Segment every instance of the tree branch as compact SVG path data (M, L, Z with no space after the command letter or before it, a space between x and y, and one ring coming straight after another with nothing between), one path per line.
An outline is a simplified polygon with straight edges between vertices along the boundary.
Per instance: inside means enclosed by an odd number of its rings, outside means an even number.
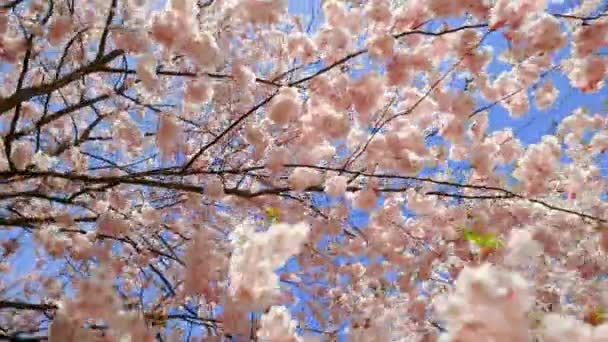
M12 95L6 98L0 98L0 115L1 115L10 109L15 107L22 102L27 101L34 97L50 93L61 88L74 81L79 79L83 76L93 73L98 72L102 66L112 61L124 53L122 50L115 50L100 58L95 60L89 65L82 67L55 81L50 83L37 86L24 88L17 91Z

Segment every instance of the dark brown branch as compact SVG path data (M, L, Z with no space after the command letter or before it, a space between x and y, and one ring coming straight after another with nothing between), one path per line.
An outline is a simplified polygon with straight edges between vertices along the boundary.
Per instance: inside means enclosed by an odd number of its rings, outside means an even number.
M556 17L566 19L579 20L585 22L589 21L593 21L601 18L608 17L608 14L604 13L592 16L580 16L565 14L553 13L552 15Z
M90 64L77 69L56 81L38 86L24 88L17 91L11 96L4 98L0 98L0 115L15 107L20 103L30 100L34 97L50 93L63 87L70 83L79 79L83 76L93 73L98 72L101 67L125 53L121 50L115 50L100 58L95 60Z
M57 306L55 304L39 303L34 303L22 302L2 300L0 302L0 310L5 309L25 310L44 311L48 311L57 309Z
M3 9L11 9L15 7L24 1L25 0L12 0L7 3L0 5L0 8Z
M359 56L368 52L368 49L362 49L347 55L335 62L319 70L313 74L302 78L298 80L289 83L289 86L295 86L308 81L337 67ZM452 33L468 29L476 29L480 28L487 27L487 24L478 24L474 25L466 25L462 26L452 29L446 30L439 32L432 32L428 31L416 30L407 31L392 35L395 39L399 39L406 36L415 35L440 36L446 34Z
M101 36L97 53L96 58L96 59L100 59L103 55L105 51L105 48L107 39L109 32L110 26L114 16L116 10L117 0L112 0L108 14L106 20L104 29Z
M37 129L39 129L46 125L63 117L79 110L110 98L113 95L109 94L105 94L93 98L81 101L79 103L66 107L43 118L36 122L34 126L15 133L15 139L26 135Z
M137 177L133 175L121 176L96 176L48 171L43 172L23 171L13 171L11 172L0 172L0 176L7 175L20 176L24 178L53 177L82 182L89 184L125 184L138 185L196 193L200 194L204 193L204 187L196 185ZM502 188L480 185L462 184L444 181L440 181L426 177L405 176L386 174L376 174L310 165L289 164L285 167L302 167L328 171L336 171L351 174L356 173L366 177L392 179L411 180L435 184L486 191L493 191L501 193L503 197L514 198L523 200L541 205L549 209L575 215L598 222L608 222L607 220L580 212L556 206L537 199L527 197ZM225 194L245 198L253 198L266 195L277 195L293 191L290 187L271 187L257 191L241 190L237 188L228 188L224 189ZM379 188L378 192L402 192L408 188ZM313 186L303 190L306 192L324 192L323 186ZM347 191L357 191L361 188L350 186ZM6 225L0 218L0 224Z
M178 77L195 78L204 75L210 78L215 79L233 79L232 75L213 73L209 73L199 74L194 72L186 71L164 70L159 67L156 71L156 75L163 76ZM99 72L110 73L136 74L136 70L132 69L124 68L103 67ZM269 80L261 78L257 78L254 80L258 83L269 85L276 87L281 87L283 85L273 80Z
M44 199L53 202L69 205L74 204L71 199L48 195L37 191L25 191L21 192L0 193L0 200L10 199L25 198L35 198Z
M58 221L55 217L26 217L10 218L6 218L0 217L0 226L26 227L30 227L36 224L51 223ZM74 219L75 222L95 222L97 219L97 217L79 217Z
M471 118L478 114L490 109L502 102L505 101L521 92L527 90L529 87L520 87L512 92L505 95L501 98L493 102L479 108L473 111L468 117ZM536 85L546 76L551 72L560 68L560 65L556 65L551 68L545 72L540 75L539 80L534 84Z
M63 52L61 57L56 68L55 75L54 79L57 80L61 74L61 71L63 67L71 47L81 35L88 31L88 27L84 28L76 33L68 42L63 50Z
M242 122L259 109L271 101L277 94L275 91L273 94L267 97L242 115L219 134L213 139L196 152L190 159L182 168L182 172L187 170L196 162L199 157L235 128Z
M0 334L0 341L21 342L32 342L47 341L49 337L45 336L40 336L22 337L14 334L12 335L4 335Z
M10 124L9 131L4 140L5 148L5 154L7 157L10 168L14 170L14 165L11 156L12 143L14 139L14 134L20 117L21 103L20 101L16 106L13 117ZM22 89L24 80L29 68L30 59L32 54L33 44L33 35L30 35L27 39L27 49L23 59L22 68L18 79L17 86L15 92L18 92Z
M421 103L427 99L430 95L463 61L467 54L465 53L442 75L430 85L426 92L407 109L401 112L395 114L386 119L382 120L380 123L371 134L357 154L352 159L351 163L360 157L365 152L376 135L388 124L397 118L411 114ZM468 52L475 50L485 39L492 30L489 30ZM453 30L442 31L445 32L457 32ZM482 24L481 28L488 25Z
M299 167L310 168L320 170L342 172L348 174L359 174L366 177L391 179L410 180L440 185L453 186L452 187L473 189L483 191L493 191L502 193L503 198L511 198L518 199L541 205L551 210L570 214L598 222L608 223L608 220L573 210L556 206L541 200L527 197L509 190L498 187L479 185L463 184L445 181L440 181L427 177L404 176L389 174L378 174L347 170L338 168L325 167L310 165L290 164L285 167ZM396 190L394 189L379 189L379 191Z
M95 120L88 125L82 133L76 140L73 145L66 143L59 146L55 151L50 154L56 156L60 155L66 150L73 146L74 147L80 146L84 141L88 140L89 137L92 131L97 125L101 123L104 118L104 116L99 115Z
M176 294L172 284L169 281L164 275L164 274L157 269L154 265L149 265L150 269L159 277L168 291L172 296L175 296Z
M442 197L447 197L463 199L489 200L498 199L509 199L517 197L511 194L501 195L467 195L455 193L448 193L436 191L425 192L426 195L432 195Z

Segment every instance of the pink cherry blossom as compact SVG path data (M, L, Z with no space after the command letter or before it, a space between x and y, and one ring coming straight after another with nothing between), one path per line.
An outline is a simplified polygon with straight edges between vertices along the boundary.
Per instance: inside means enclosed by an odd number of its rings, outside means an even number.
M562 47L566 43L566 39L559 27L560 23L559 20L552 16L547 14L543 14L534 20L529 22L520 29L524 31L533 39L530 39L524 43L531 54L544 53L550 52Z
M317 171L305 168L296 168L291 174L289 178L290 184L296 189L303 190L310 187L320 184L320 175Z
M550 107L554 102L559 95L559 91L554 87L552 82L550 80L545 82L541 86L536 89L534 93L536 106L540 109L546 109Z
M162 154L167 157L177 152L178 146L178 136L180 130L175 118L171 113L165 113L160 116L158 126L159 126L157 135L156 136L156 142L160 149Z
M184 44L183 49L185 54L200 68L204 70L213 70L215 66L221 62L221 53L215 39L209 34L202 34L198 36L192 37Z
M186 102L197 103L204 103L210 100L213 95L213 89L207 81L203 79L199 79L188 83L186 87L184 97Z
M269 106L269 118L274 122L281 125L285 125L291 120L295 118L299 115L301 105L299 100L297 91L293 88L285 88L273 99L273 103Z
M136 54L142 54L146 52L152 43L144 36L143 37L136 32L134 32L127 30L122 30L120 31L113 32L112 37L115 44L117 48Z
M155 72L156 62L153 56L149 54L143 54L138 60L137 67L136 71L139 78L141 79L142 83L147 90L153 90L157 88L159 83L159 80Z
M51 45L57 45L63 41L72 30L72 19L68 16L59 16L55 17L49 26L47 38Z
M238 10L244 21L254 24L270 24L278 22L286 9L286 2L279 0L245 0L240 2Z
M257 333L258 337L263 340L286 342L295 342L301 339L295 334L296 322L290 319L288 311L285 307L273 306L268 313L262 316L261 321L261 326Z
M391 58L393 54L394 48L395 39L389 34L383 33L385 34L380 34L369 40L368 44L368 48L370 52L370 55L376 58L385 60Z
M23 170L28 166L34 156L33 147L30 143L26 142L20 142L15 145L12 151L10 159L15 165L18 169Z
M342 176L333 176L325 181L325 192L332 197L336 197L344 194L347 188L347 181L346 177Z
M592 53L600 46L605 46L607 43L606 37L608 33L608 20L602 19L592 23L591 25L586 25L578 27L573 34L573 47L575 51L575 54L581 57L586 57Z
M605 51L608 29L604 1L588 0L567 6L544 0L308 1L266 0L124 0L56 1L3 1L0 10L0 210L1 338L61 341L218 341L222 340L299 341L563 341L606 342L608 294L600 278L608 272L608 209L604 160L608 147L608 123L602 98L608 67Z
M97 225L97 229L99 234L112 235L119 235L128 231L128 227L126 222L125 222L115 215L109 214L108 213L101 216L98 220Z
M570 70L568 75L572 86L580 89L585 92L594 92L599 90L603 86L603 82L607 72L606 59L600 56L593 55L583 58L572 59L566 63Z
M360 209L370 211L375 207L377 199L376 192L372 189L365 189L354 194L355 197L353 201L353 207Z
M353 102L353 107L360 115L365 116L370 114L382 104L382 95L384 92L384 87L380 78L373 75L369 75L356 82L348 89Z
M392 18L392 14L390 6L390 2L387 0L371 0L365 8L367 17L374 21L378 23L390 23Z

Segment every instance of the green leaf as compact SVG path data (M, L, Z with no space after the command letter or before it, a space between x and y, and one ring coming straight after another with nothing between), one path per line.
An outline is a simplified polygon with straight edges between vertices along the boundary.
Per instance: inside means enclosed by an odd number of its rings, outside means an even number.
M468 230L468 229L464 231L463 236L465 240L467 240L471 241L475 239L476 239L476 234L470 230Z
M463 233L463 238L474 243L480 247L487 247L498 248L503 245L502 241L493 233L487 232L489 233L477 233L469 229L465 229Z
M266 219L270 224L276 224L280 222L280 211L278 208L270 207L265 209L265 213Z

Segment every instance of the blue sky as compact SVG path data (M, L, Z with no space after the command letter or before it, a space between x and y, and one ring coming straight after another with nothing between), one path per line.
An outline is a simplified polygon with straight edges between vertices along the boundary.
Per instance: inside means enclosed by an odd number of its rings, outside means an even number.
M554 123L560 121L578 107L585 107L590 113L606 113L606 107L604 102L608 97L608 88L604 87L597 93L585 94L571 87L567 78L558 72L554 72L548 77L560 91L560 95L556 104L546 111L540 111L531 103L529 113L521 118L511 118L502 106L494 106L489 113L490 123L489 132L510 126L524 145L538 142L543 135L553 133ZM300 14L304 16L304 25L308 24L310 19L310 27L313 32L323 23L323 16L320 8L322 0L289 0L289 13L294 14ZM11 262L20 275L26 273L32 268L35 257L33 248L21 248L19 253L11 258ZM507 46L500 33L489 34L485 44L491 46L497 54ZM551 2L550 11L561 12L576 5L579 1L565 0ZM364 227L367 220L367 214L358 210L352 210L350 222L353 226ZM495 75L504 70L509 70L508 66L495 60L489 65L488 73ZM0 231L1 240L18 235L18 231L14 230L10 232ZM292 260L286 265L286 269L297 270L298 265ZM16 275L14 271L7 275L0 276L1 280L10 280ZM322 195L316 198L318 205L324 205L327 200ZM558 59L568 54L568 47L556 54ZM454 163L453 166L463 172L467 170L460 164ZM301 300L308 299L306 294L296 291ZM293 309L302 309L301 305L297 302ZM309 324L315 325L314 320L309 319ZM357 72L361 73L368 70L364 69ZM0 74L2 70L4 66L0 65ZM602 160L602 165L607 164ZM310 317L310 313L306 316Z

